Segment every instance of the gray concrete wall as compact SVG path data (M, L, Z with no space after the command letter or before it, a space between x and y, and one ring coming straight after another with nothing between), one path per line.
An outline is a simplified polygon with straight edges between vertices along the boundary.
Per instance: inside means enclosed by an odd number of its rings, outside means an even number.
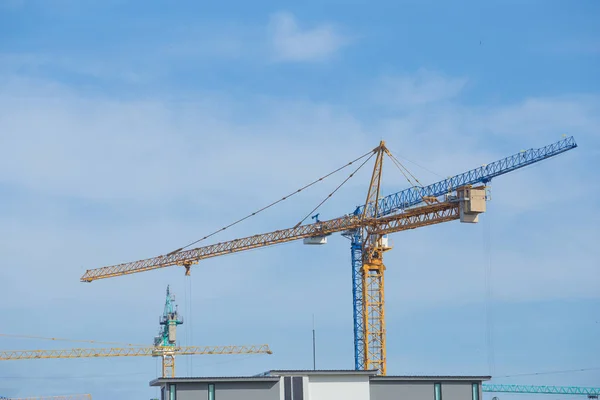
M190 383L188 384L180 383L176 385L176 396L177 400L208 400L208 384L202 383Z
M434 400L434 382L417 382L371 381L370 386L370 400ZM471 382L442 382L442 400L472 400L471 386Z
M421 383L413 382L403 382L381 381L372 381L370 384L370 400L433 400L434 388L433 383L425 382Z
M215 398L218 400L280 400L280 395L279 382L245 382L215 382ZM177 400L208 400L208 383L177 383Z
M472 400L472 382L442 382L442 400Z

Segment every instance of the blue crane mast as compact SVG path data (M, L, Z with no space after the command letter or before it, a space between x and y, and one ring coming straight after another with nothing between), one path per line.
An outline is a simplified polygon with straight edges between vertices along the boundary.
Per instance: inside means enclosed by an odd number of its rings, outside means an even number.
M502 159L454 176L427 186L414 186L396 193L386 196L378 200L378 216L388 215L393 213L400 212L423 202L424 197L438 197L450 194L459 187L481 183L486 184L496 177L516 170L560 154L577 147L574 137L570 136L552 144L540 148L525 150ZM365 369L366 362L364 326L363 294L361 270L363 265L363 233L363 228L345 232L342 234L351 240L351 250L353 297L354 340L355 370ZM368 202L365 215L374 216L375 204ZM355 208L353 215L363 215L365 205Z

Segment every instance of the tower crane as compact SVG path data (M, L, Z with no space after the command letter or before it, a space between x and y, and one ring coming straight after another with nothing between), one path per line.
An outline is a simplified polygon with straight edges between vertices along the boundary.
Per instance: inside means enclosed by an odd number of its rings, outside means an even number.
M155 337L153 346L130 346L118 348L79 348L52 350L14 350L6 351L0 350L0 360L56 359L122 357L142 357L147 356L158 357L162 358L162 377L175 377L175 355L229 355L252 354L273 354L268 345L216 346L179 346L176 341L176 327L184 322L179 315L174 301L174 297L167 286L167 293L163 315L159 319L161 327L159 335Z
M385 374L386 359L384 305L384 283L383 276L385 268L381 258L374 263L365 262L369 257L369 251L373 255L372 245L365 241L365 228L359 228L342 233L344 236L351 239L351 250L353 298L355 370L376 368ZM394 193L355 209L354 215L377 215L384 216L404 211L424 202L446 196L461 187L480 184L486 185L494 178L555 156L578 147L573 136L536 149L523 150L518 153L426 186L416 186ZM379 237L371 237L371 243L380 241ZM375 255L382 255L384 251L376 251Z
M186 250L178 249L170 253L147 259L87 270L80 279L85 282L137 273L175 265L184 267L187 276L190 272L190 267L203 259L303 239L305 244L325 244L329 235L339 233L351 240L355 369L377 370L380 375L386 375L386 338L384 304L384 272L383 253L391 249L387 241L387 234L455 220L467 223L478 223L478 215L486 210L486 186L493 178L571 150L578 146L572 136L540 148L526 150L427 186L414 185L408 189L380 198L383 161L386 154L398 166L398 161L390 152L383 141L370 154L376 158L365 203L357 207L351 213L335 219L320 221L316 215L312 224L298 224L294 227Z

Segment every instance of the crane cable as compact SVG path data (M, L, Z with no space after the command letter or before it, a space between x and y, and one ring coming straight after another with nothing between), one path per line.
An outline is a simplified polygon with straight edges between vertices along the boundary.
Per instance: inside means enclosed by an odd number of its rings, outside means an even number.
M417 178L394 156L390 153L389 152L388 155L392 161L401 172L407 180L413 187L418 186L423 187L423 186ZM415 185L406 174L407 173L416 181Z
M374 153L374 149L368 152L344 165L314 181L270 204L238 220L214 232L186 245L167 254L167 256L177 253L208 238L237 224L281 202L310 187L334 174L358 161L362 159L370 154L372 156Z
M484 218L483 227L483 234L485 265L484 271L485 287L485 326L486 330L485 335L488 369L491 376L495 376L494 331L493 300L493 276L491 248L491 235L490 218Z
M424 166L420 164L405 157L397 152L392 150L388 148L389 151L394 153L398 155L398 157L403 159L411 163L436 176L443 179L446 179L446 176L444 176L436 172L431 170Z
M193 322L192 317L193 319L192 302L193 299L192 294L192 276L187 276L189 285L188 291L189 297L189 314L187 318L188 319L189 335L189 342L192 347L193 345ZM189 357L190 369L190 376L194 376L193 373L193 365L194 357Z
M591 368L584 368L564 370L545 371L528 373L514 374L510 375L494 376L493 379L513 377L529 376L542 375L557 374L577 372L584 372L591 371L600 370L600 367L593 367Z
M336 188L336 189L332 192L323 200L310 212L299 222L293 227L295 228L299 226L311 215L319 208L328 200L350 179L370 160L375 153L372 153L370 157L369 157L355 170L339 185Z
M332 192L318 205L306 216L298 223L293 227L295 228L299 226L314 212L330 198L351 178L371 159L375 152L373 152L369 157ZM417 186L423 187L419 180L398 160L388 150L386 153L392 161L405 177L409 183L413 186ZM406 173L407 173L415 180L417 184L413 183Z
M188 292L187 279L186 281L187 276L185 275L183 276L182 277L183 281L184 293L184 310L186 310L187 314L187 315L191 315L189 312ZM188 323L185 323L184 326L185 335L184 336L185 340L184 341L185 346L189 346L189 320ZM188 368L189 368L189 360L187 359L186 358L186 363ZM188 369L187 376L193 376L189 373L189 369Z

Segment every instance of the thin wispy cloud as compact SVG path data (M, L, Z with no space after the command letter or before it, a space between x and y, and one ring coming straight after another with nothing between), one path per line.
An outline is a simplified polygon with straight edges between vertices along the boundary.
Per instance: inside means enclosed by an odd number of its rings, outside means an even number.
M311 62L324 60L332 56L348 43L348 39L343 36L336 28L328 24L323 24L313 27L304 27L300 25L293 14L285 12L281 12L272 15L270 19L269 27L271 43L275 59L284 62Z
M249 66L263 66L269 63L309 63L329 60L351 42L350 38L342 34L338 27L328 23L305 26L291 13L281 12L270 15L269 20L245 25L232 24L224 25L214 24L198 26L185 25L158 32L148 32L148 39L141 41L127 37L112 46L102 46L92 52L88 51L79 53L55 52L42 48L38 51L0 51L0 71L12 72L17 70L35 76L44 76L50 71L55 71L67 79L79 79L83 77L102 83L118 83L136 85L158 84L162 78L170 77L171 71L188 68L205 69L207 64L221 63L225 66L234 61Z
M25 0L3 0L1 1L0 2L0 9L4 8L5 9L17 9L23 7L25 4Z
M466 78L446 76L438 71L433 71L425 69L419 69L416 73L412 74L389 75L381 78L374 91L375 98L389 106L397 108L399 107L418 106L454 99L461 93L468 81Z
M600 54L600 40L596 38L579 38L577 39L563 40L553 43L548 44L543 48L555 53L576 56L591 56Z

